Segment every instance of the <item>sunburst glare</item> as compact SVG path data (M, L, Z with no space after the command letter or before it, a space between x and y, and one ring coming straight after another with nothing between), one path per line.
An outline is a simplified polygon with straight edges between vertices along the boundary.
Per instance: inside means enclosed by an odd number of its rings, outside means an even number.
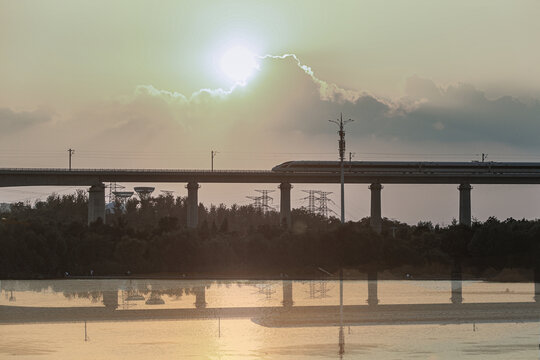
M245 83L248 78L252 76L255 71L260 67L256 60L256 56L253 52L246 48L241 46L237 46L227 50L221 58L220 63L221 71L232 80L237 83Z

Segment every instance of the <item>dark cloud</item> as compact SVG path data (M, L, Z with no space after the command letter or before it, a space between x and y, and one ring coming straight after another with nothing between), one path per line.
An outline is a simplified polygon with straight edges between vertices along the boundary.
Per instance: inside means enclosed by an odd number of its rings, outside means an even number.
M540 142L537 135L540 131L540 104L537 100L529 103L507 96L494 99L487 98L484 92L469 84L452 85L445 88L438 86L431 80L413 76L406 81L406 97L392 100L376 97L368 93L346 89L319 79L311 69L301 64L297 58L291 56L283 58L266 58L261 65L261 70L245 88L238 88L229 93L206 91L203 106L197 99L200 93L189 98L177 95L177 101L171 100L170 93L149 92L144 96L160 96L168 99L172 112L181 123L188 124L194 129L208 129L218 123L226 127L241 123L243 132L271 131L276 134L287 132L300 132L308 136L331 133L327 120L336 118L342 111L345 117L355 119L355 123L349 126L349 135L359 138L375 137L382 140L399 140L403 142L426 143L438 142L451 144L483 142L502 144L520 148L540 148Z
M420 84L416 78L415 82L420 86L409 86L411 99L416 102L408 110L393 118L389 118L390 125L386 132L390 135L399 135L405 139L414 140L426 140L442 142L491 142L505 144L518 147L540 147L538 136L540 132L540 102L536 101L527 104L509 96L502 97L495 99L488 99L484 92L469 84L462 84L450 86L445 89L437 88L433 82L429 80L422 79ZM418 98L420 93L424 93L424 98Z
M540 131L540 104L537 100L527 104L508 96L492 99L487 98L484 92L469 84L460 84L443 87L438 86L431 80L413 76L406 81L406 96L400 99L387 99L376 97L366 92L344 89L334 84L320 80L310 68L301 64L297 58L289 55L283 58L265 58L261 64L261 71L244 87L239 87L232 90L202 90L190 96L146 86L139 87L133 99L116 108L114 112L100 115L106 122L104 129L121 131L126 134L146 128L157 138L166 137L168 132L175 132L179 138L195 138L203 140L212 137L228 138L236 144L247 133L255 136L290 133L302 133L309 137L314 135L331 134L331 126L326 120L337 118L342 111L346 118L354 118L356 123L349 125L349 135L358 138L377 138L383 140L397 140L416 144L437 142L450 144L484 142L502 144L520 148L540 148L540 142L537 135Z
M5 135L39 124L47 122L51 120L51 115L49 112L41 110L16 112L8 108L0 108L0 136Z
M460 84L442 87L430 80L415 76L408 79L405 86L406 96L400 99L388 99L377 97L367 92L345 89L318 78L316 73L290 54L283 57L264 58L261 62L261 69L245 87L240 86L231 90L224 89L204 89L190 95L156 88L150 85L139 86L129 98L92 105L78 113L62 127L80 135L80 142L88 142L89 146L113 144L127 148L146 146L153 148L168 146L212 146L249 148L251 139L256 139L257 146L265 142L271 146L289 146L297 133L307 141L326 136L333 136L333 126L326 120L337 118L342 111L345 117L355 119L355 123L348 126L348 136L361 140L368 138L417 145L439 143L459 146L463 144L488 143L523 149L540 149L540 104L538 100L526 103L508 96L491 99L482 91L469 84ZM51 115L44 111L18 112L0 108L0 124L3 134L12 132L47 122ZM60 131L54 124L48 128L56 134Z
M382 139L399 139L405 142L427 142L460 143L489 142L524 148L540 148L540 104L538 100L526 103L509 96L492 99L487 98L484 92L469 84L452 85L445 88L439 87L431 80L414 76L407 81L406 86L407 96L401 99L393 100L381 99L368 94L364 94L351 101L340 102L323 100L316 95L299 103L291 119L295 119L290 125L301 131L312 133L328 131L328 126L325 122L325 118L336 118L342 111L345 117L356 119L355 123L349 126L349 133L356 137L376 137ZM304 94L310 93L304 90ZM317 86L312 83L311 87Z

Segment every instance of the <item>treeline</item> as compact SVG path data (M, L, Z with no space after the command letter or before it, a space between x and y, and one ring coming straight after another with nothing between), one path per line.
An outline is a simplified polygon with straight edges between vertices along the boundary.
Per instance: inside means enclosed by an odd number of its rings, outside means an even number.
M94 275L142 274L186 274L190 276L275 276L284 273L297 277L310 277L319 273L318 267L333 272L342 267L366 272L408 268L425 269L438 269L448 273L457 262L479 276L489 268L496 271L506 268L533 268L540 253L540 221L513 220L500 221L492 217L483 223L476 222L470 228L454 224L443 227L425 221L412 226L384 218L382 234L375 233L369 225L369 218L341 225L337 218L327 218L309 213L303 209L293 209L293 225L290 230L281 226L277 211L263 212L251 206L199 206L199 229L186 229L186 199L181 197L161 196L141 202L133 198L125 204L117 203L113 213L107 214L106 222L87 225L87 195L83 191L70 195L61 196L55 195L33 205L19 203L12 206L11 211L0 214L0 278L62 277L66 272L72 275L89 275L92 269Z

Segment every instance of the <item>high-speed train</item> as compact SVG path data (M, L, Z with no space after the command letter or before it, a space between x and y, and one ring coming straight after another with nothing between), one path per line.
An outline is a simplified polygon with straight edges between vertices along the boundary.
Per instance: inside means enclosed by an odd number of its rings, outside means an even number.
M480 162L476 161L466 162L423 162L401 161L344 161L344 171L348 173L381 173L412 174L416 173L429 174L535 174L540 174L540 163L510 162ZM319 172L324 173L333 172L337 173L340 172L340 161L288 161L274 167L272 171L276 172L293 173Z

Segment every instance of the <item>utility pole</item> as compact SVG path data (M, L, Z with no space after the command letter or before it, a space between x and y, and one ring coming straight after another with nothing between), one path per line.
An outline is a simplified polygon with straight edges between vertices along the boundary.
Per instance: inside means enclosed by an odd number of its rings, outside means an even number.
M75 152L75 150L70 148L69 150L68 148L69 160L69 169L71 172L72 166L72 156Z
M214 169L214 158L218 152L213 150L211 152L211 171L215 170Z
M354 120L350 119L343 121L342 112L339 119L335 120L328 120L333 123L339 126L339 132L338 130L339 140L339 152L341 180L341 223L345 222L344 186L344 168L345 146L345 136L344 125Z

